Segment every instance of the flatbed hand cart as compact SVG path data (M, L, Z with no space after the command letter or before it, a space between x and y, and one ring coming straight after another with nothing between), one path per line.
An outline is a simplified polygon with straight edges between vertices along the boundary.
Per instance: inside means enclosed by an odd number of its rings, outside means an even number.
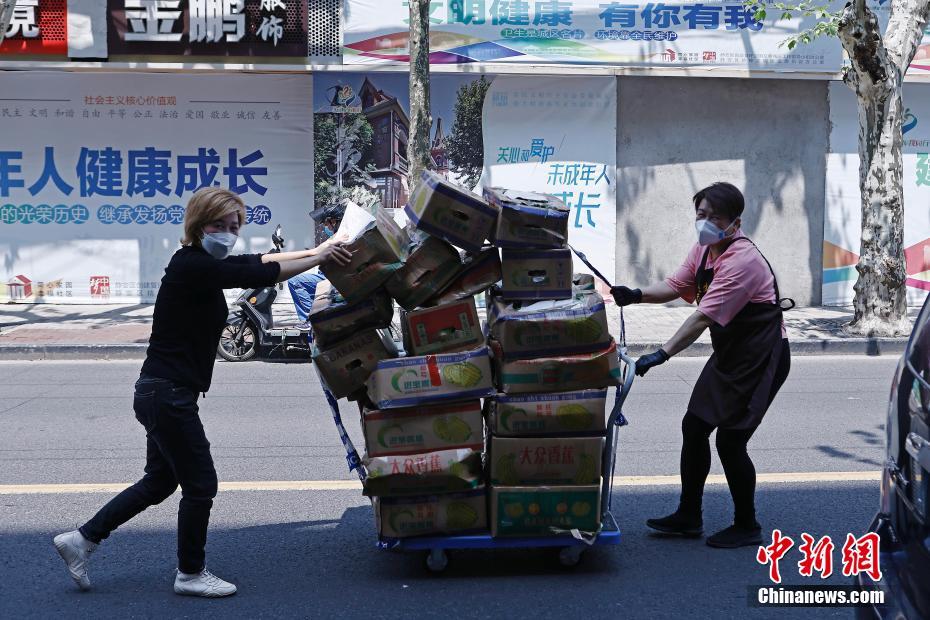
M618 429L628 423L622 411L623 405L631 389L635 373L635 361L627 355L624 345L617 348L621 366L621 384L617 386L613 406L607 422L607 432L602 461L601 526L599 532L587 533L576 531L561 532L548 536L520 537L491 537L490 532L462 535L442 535L405 538L378 539L378 548L403 552L426 552L426 566L433 572L442 572L448 565L447 550L525 548L560 548L559 559L563 566L571 567L578 563L584 551L590 546L618 545L620 541L620 530L611 512L612 486L615 466ZM346 450L346 458L350 471L355 471L360 480L364 483L367 473L342 421L337 401L321 379L323 390L332 411L334 421ZM625 338L620 342L625 345Z

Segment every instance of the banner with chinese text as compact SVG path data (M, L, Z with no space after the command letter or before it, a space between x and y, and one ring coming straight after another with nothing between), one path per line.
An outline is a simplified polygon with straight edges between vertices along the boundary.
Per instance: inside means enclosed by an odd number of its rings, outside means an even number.
M108 14L108 44L110 56L130 54L151 55L270 56L306 57L308 53L308 25L307 0L157 0L107 0Z
M656 3L591 0L514 1L496 0L436 0L429 3L431 63L567 63L673 67L677 66L728 67L776 71L837 72L843 63L840 42L825 36L792 51L780 45L787 37L814 25L813 18L774 21L776 10L763 22L758 22L739 0L705 0L701 2ZM345 0L343 61L350 64L408 63L408 8L406 0Z
M11 20L2 43L0 43L0 55L20 54L68 55L68 19L67 0L16 0Z
M19 100L0 102L0 256L0 301L95 303L153 303L165 265L179 246L186 203L193 192L203 186L220 185L239 192L247 206L247 224L233 253L269 251L273 227L281 223L289 248L312 247L313 144L311 113L312 79L310 75L236 74L211 75L138 73L0 72L0 92L16 91Z
M535 191L558 196L570 207L569 242L586 255L597 270L612 279L615 271L616 226L616 150L617 118L616 79L606 77L533 77L497 76L487 92L483 110L484 167L480 185ZM580 272L590 272L576 257L573 270Z
M859 258L861 231L861 209L859 184L858 121L856 98L853 92L842 83L832 82L829 90L831 130L827 167L822 294L824 305L848 305L852 303L855 283L858 276L855 266ZM930 289L930 170L930 84L904 84L904 103L905 107L903 157L904 179L904 241L909 304L921 304Z

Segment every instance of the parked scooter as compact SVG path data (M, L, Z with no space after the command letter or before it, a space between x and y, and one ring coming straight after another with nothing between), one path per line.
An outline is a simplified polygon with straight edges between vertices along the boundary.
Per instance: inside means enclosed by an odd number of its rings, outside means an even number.
M279 290L283 290L283 282L275 285L258 289L247 289L242 292L231 307L218 347L218 353L224 359L230 361L245 361L255 358L265 360L297 360L310 361L309 329L291 325L275 325L271 309ZM272 235L273 248L270 253L280 252L284 246L284 239L279 224Z

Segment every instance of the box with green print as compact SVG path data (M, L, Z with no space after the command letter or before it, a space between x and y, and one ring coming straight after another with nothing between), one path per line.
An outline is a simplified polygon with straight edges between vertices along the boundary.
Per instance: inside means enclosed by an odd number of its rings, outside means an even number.
M465 448L442 450L419 454L377 456L365 455L363 463L368 474L363 483L365 496L402 496L465 491L479 487L483 481L482 451Z
M495 393L492 383L489 353L487 347L481 347L467 352L408 357L389 360L378 363L367 384L369 398L378 409L388 409L487 397Z
M521 358L586 353L604 349L610 344L611 338L608 327L604 301L598 293L593 291L577 291L571 298L563 300L528 301L506 301L493 289L487 294L488 328L490 337L500 343L504 356L508 358Z
M479 451L483 450L483 422L480 400L473 400L464 402L386 410L366 410L361 417L366 444L366 453L370 456L399 455L421 453L437 450L467 448Z
M526 436L593 433L602 434L606 431L606 388L571 392L500 395L485 400L486 417L489 431L498 436Z
M433 495L423 495L415 497L383 497L375 498L373 503L378 534L382 539L401 538L434 534L458 534L487 530L487 491L482 487L468 492Z
M488 447L489 479L492 485L516 486L525 485L587 485L600 483L602 455L604 444L604 437L500 437L491 435Z
M568 534L572 529L587 533L597 532L600 527L600 485L580 486L495 486L490 489L489 499L491 520L490 524L492 536L551 536L555 534Z
M573 391L610 387L618 384L621 376L616 344L612 339L608 347L593 352L574 355L550 356L531 359L507 359L501 346L495 339L490 339L489 344L494 360L495 380L499 391L509 394Z

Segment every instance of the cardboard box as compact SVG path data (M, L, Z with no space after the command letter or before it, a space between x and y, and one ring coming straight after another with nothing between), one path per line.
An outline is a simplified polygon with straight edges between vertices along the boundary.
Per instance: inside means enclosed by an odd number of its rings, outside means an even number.
M472 491L450 494L395 498L383 497L375 498L373 503L378 534L381 539L402 538L433 534L447 534L486 531L488 527L487 512L487 494L484 486Z
M606 430L606 407L607 389L581 391L515 395L501 394L485 401L489 431L498 436L554 435L561 433L595 433L604 434Z
M476 254L466 255L462 260L461 265L453 277L449 285L439 294L428 300L427 305L437 305L467 298L484 291L501 280L501 264L499 250L495 248L485 248Z
M489 480L493 485L514 486L543 485L577 485L596 484L600 481L602 453L604 445L604 437L560 437L552 438L530 437L505 437L491 436L489 446Z
M467 491L479 487L482 482L482 454L480 450L464 449L435 451L426 454L374 456L365 455L363 463L368 472L368 476L363 483L365 496L375 496L429 495L439 493Z
M363 387L379 361L397 356L397 350L391 338L378 330L371 329L363 331L324 350L314 344L312 358L317 371L336 398L342 398Z
M368 381L368 396L378 409L399 408L446 401L467 400L489 396L495 393L492 383L489 352L486 346L471 351L385 360L379 362Z
M508 300L549 299L566 299L572 297L572 262L571 249L535 250L523 250L503 249L502 254L502 282L500 292L501 297Z
M416 186L405 209L407 215L417 228L432 235L442 238L456 246L471 252L479 251L497 221L498 209L471 192L449 182L434 172L424 170L421 180Z
M366 444L366 452L370 456L398 455L424 453L437 450L462 449L483 450L483 422L481 404L479 400L458 403L387 410L366 410L362 417L362 422Z
M356 303L364 300L382 286L392 274L403 266L403 262L407 257L409 243L406 235L388 214L379 209L373 220L366 225L357 236L345 246L353 254L349 265L341 266L331 262L320 265L320 270L349 303Z
M469 350L482 345L486 339L481 330L473 296L465 300L452 302L438 306L402 313L401 322L404 346L407 353L411 355L421 355Z
M556 534L566 534L572 529L590 533L597 532L600 526L600 485L582 486L518 487L491 487L489 498L492 536L550 536Z
M458 251L446 242L436 237L427 237L424 241L411 249L403 266L392 274L385 284L386 291L405 309L411 310L421 305L429 298L434 296L446 286L455 275L461 263Z
M571 299L530 302L508 302L497 295L487 294L488 327L489 335L500 343L505 358L580 354L603 349L609 346L611 338L608 327L604 301L597 292L578 292Z
M483 192L484 197L489 203L498 207L500 211L500 215L490 237L493 244L503 248L565 248L568 237L568 223L570 211L563 201L555 196L526 191L497 188L485 188Z
M352 304L348 303L329 281L323 280L317 286L314 300L308 318L313 330L314 342L320 347L325 348L362 330L373 328L385 328L390 326L393 315L393 305L390 298L385 293L376 293L359 302Z
M499 391L509 394L572 391L616 386L620 380L620 368L615 344L612 340L608 348L594 352L575 355L516 360L509 360L503 357L503 353L499 343L490 339L489 344L494 355L495 377Z

